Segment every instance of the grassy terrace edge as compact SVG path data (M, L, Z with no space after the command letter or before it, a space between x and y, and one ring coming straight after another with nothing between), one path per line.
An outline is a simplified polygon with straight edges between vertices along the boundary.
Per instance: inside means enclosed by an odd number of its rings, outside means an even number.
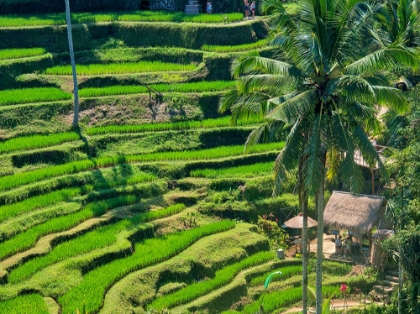
M56 166L49 167L2 177L0 184L0 191L9 190L27 184L54 177L69 174L73 174L84 171L89 170L108 167L127 163L142 162L177 161L196 160L206 160L243 155L244 153L242 144L234 146L225 146L201 150L180 152L171 152L143 154L127 156L107 157L78 161ZM272 151L278 151L284 146L284 142L279 143L259 144L254 146L250 149L249 154L255 154Z

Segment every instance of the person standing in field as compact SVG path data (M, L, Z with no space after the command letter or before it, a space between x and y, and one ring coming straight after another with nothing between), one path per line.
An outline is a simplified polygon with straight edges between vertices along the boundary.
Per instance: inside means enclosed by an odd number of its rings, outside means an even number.
M206 6L206 10L207 14L211 14L212 12L212 4L211 2L207 2Z
M244 4L245 18L248 18L249 16L249 4L248 0L244 0Z
M336 240L335 239L335 244L336 254L341 256L342 254L342 237L340 234Z
M255 17L256 5L255 1L252 1L250 8L251 9L252 19L256 18Z

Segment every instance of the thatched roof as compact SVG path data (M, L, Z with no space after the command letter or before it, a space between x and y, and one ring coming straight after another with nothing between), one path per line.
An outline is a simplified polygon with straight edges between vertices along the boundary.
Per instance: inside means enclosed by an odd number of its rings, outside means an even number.
M370 195L355 195L350 193L338 191L333 191L333 192L324 211L324 225L334 229L343 229L358 233L362 233L370 232L374 226L381 228L386 228L388 227L384 219L384 210L385 200L383 197Z
M284 224L285 225L290 228L300 229L303 228L303 215L304 214L300 213L298 215L286 221ZM308 222L308 228L314 227L318 225L318 223L313 219L309 217L307 218Z

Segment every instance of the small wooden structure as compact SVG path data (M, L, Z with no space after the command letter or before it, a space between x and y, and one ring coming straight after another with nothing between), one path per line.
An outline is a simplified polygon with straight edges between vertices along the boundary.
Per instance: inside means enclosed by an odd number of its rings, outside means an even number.
M357 195L346 192L337 191L333 191L332 195L329 200L324 211L324 225L332 229L349 231L355 236L359 237L360 242L358 243L363 253L369 255L372 232L375 229L391 229L392 223L385 218L385 208L386 202L384 197L371 195ZM369 240L369 245L364 248L361 238L363 236Z
M385 198L381 196L367 195L357 195L346 192L338 191L334 191L327 204L324 211L324 225L334 229L338 229L352 231L353 233L362 234L370 233L375 226L378 229L388 229L389 224L385 219Z
M298 215L284 222L284 224L286 227L298 229L303 229L303 213L299 213ZM308 216L307 219L307 227L309 228L316 227L318 224L315 220ZM299 246L302 253L302 238L298 239L297 238L294 242L296 250L296 254L297 252L297 247ZM310 251L310 243L309 239L307 243L308 247L308 251Z

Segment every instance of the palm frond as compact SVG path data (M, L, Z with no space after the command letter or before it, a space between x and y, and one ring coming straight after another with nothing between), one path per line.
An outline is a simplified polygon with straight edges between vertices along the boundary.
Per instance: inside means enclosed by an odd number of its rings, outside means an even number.
M360 168L354 160L354 155L346 152L346 156L340 166L340 170L339 171L343 182L347 182L350 191L354 193L358 193L363 189L364 179L363 174Z
M257 144L261 142L271 142L279 139L279 134L283 131L285 124L280 121L266 121L263 125L259 126L250 133L245 144L245 152L247 153L252 146Z
M278 105L267 117L273 119L280 120L289 123L295 119L299 116L305 115L313 107L316 97L314 90L308 90L299 93L290 98L286 99L279 97L269 99L268 101Z
M303 148L306 141L305 136L304 138L306 124L304 120L298 119L291 129L286 141L286 145L285 146L277 157L275 161L274 168L274 173L275 183L274 194L277 195L280 193L282 185L286 182L287 178L287 174L293 171L297 167L298 161L300 157L303 153Z
M296 89L297 85L297 81L293 77L287 76L267 74L258 74L254 75L249 75L240 77L237 81L236 87L242 95L243 94L250 93L258 91L270 95L275 95L280 93L284 93L287 91Z
M399 113L405 113L409 108L409 104L402 93L402 91L396 88L384 86L372 86L375 92L376 98L376 103L379 105L383 105L391 108Z
M326 178L330 183L334 183L336 182L338 178L339 168L341 160L341 155L339 151L333 146L332 146L328 149L326 159Z
M356 126L353 133L355 142L359 150L365 161L367 161L370 167L373 168L377 167L380 171L383 178L389 183L389 178L388 174L376 149L364 131L360 126Z
M232 89L223 93L221 99L220 97L219 106L219 112L224 113L231 109L231 107L235 104L239 97L238 91L236 89Z
M373 52L369 54L346 66L345 69L346 73L355 75L359 75L368 72L374 72L379 70L392 68L396 65L406 66L412 68L418 68L419 62L419 58L418 54L414 48L409 48L401 46L393 46L378 50Z
M241 57L234 59L231 66L231 71L233 78L237 78L242 75L245 74L249 73L251 70L255 68L255 63L254 59L259 56L258 52L254 51L252 51Z

